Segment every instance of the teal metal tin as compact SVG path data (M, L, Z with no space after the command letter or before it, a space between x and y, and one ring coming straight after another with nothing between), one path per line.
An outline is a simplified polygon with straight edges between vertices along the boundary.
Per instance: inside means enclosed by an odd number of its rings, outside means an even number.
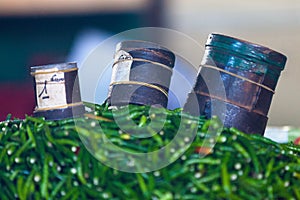
M228 36L225 35L212 33L210 34L206 43L206 48L210 47L222 49L226 49L227 54L233 54L245 59L251 62L261 62L269 64L269 67L274 68L280 68L278 69L273 69L280 73L284 68L286 63L287 57L280 53L263 46L243 40ZM250 65L244 66L249 69L256 66Z
M223 102L226 106L225 120L224 123L225 127L235 127L247 133L256 133L263 134L268 120L268 113L276 86L282 70L284 69L287 58L282 54L266 47L243 40L220 34L209 34L205 47L205 54L202 61L201 66L193 92L196 94L200 108L200 114L210 117L211 113L211 108L212 102ZM210 70L215 70L219 72L226 92L226 97L217 95L211 96L205 83L203 77L210 79ZM191 100L187 99L186 107L193 113ZM217 80L209 80L213 82Z

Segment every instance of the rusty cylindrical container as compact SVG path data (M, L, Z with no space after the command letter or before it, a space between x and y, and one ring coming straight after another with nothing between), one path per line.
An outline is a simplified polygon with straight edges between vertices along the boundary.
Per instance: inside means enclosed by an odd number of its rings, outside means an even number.
M54 64L38 66L31 67L31 74L34 78L34 85L36 105L34 112L34 117L44 117L48 120L58 120L67 118L76 117L83 115L84 111L84 106L81 100L80 90L78 81L77 76L78 69L76 63L62 63L58 64Z
M168 102L168 92L175 60L175 55L169 50L157 44L143 41L123 41L117 45L115 54L111 81L107 101L111 105L116 106L132 104L159 106L166 107Z
M193 92L196 94L201 114L211 118L211 106L213 101L218 102L223 102L226 106L226 113L224 113L224 126L237 128L247 133L254 133L263 134L268 120L268 113L277 82L281 72L284 68L287 58L283 55L266 47L255 44L242 40L219 34L210 34L205 47L205 54L202 61L201 66ZM226 98L217 95L211 96L208 91L207 85L204 81L203 77L208 75L210 70L215 70L219 72L225 89ZM192 104L188 99L186 105L187 109L192 112L191 108ZM209 80L213 82L215 80Z

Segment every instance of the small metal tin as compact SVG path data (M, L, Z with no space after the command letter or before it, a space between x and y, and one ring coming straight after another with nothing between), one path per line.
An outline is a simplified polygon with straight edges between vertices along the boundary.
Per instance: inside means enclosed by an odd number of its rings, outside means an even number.
M114 60L111 82L108 95L107 102L111 105L117 106L130 104L147 105L159 106L166 107L168 102L168 92L175 60L175 55L169 50L157 44L143 41L124 41L117 44Z
M200 109L200 114L211 118L211 106L213 102L222 102L226 105L226 109L224 127L235 127L247 133L253 133L264 134L268 118L267 116L275 89L281 72L284 68L287 58L283 55L266 47L235 38L219 34L210 34L205 47L205 54L202 61L201 66L193 92L196 94ZM211 96L208 91L208 89L203 77L213 82L218 80L210 79L209 75L211 70L215 70L219 72L225 88L226 98L217 95ZM192 103L187 100L186 106L189 111L193 112Z
M31 74L34 79L34 87L35 93L36 107L33 114L36 117L44 117L48 120L57 120L74 117L78 117L83 115L84 111L84 106L81 100L80 90L78 80L76 80L78 75L77 76L78 69L76 63L62 63L58 64L52 64L48 65L36 66L31 67Z

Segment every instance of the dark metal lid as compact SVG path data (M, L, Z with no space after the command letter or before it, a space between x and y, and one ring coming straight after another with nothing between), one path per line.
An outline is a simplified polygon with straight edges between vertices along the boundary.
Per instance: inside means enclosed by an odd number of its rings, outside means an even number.
M205 46L209 46L221 48L240 54L246 56L250 58L254 58L278 67L283 71L287 58L286 56L278 52L263 46L243 40L228 36L220 34L213 33L209 35L209 36Z
M116 51L117 52L121 50L128 52L134 58L139 58L148 60L160 63L166 65L171 68L175 67L174 66L175 60L175 55L168 49L159 45L159 44L154 43L146 41L133 40L129 40L127 41L123 41L117 44Z

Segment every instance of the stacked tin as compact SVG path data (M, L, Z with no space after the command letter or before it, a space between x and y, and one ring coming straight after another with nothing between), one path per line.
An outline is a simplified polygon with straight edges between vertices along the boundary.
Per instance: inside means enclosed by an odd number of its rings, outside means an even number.
M213 113L213 105L224 105L225 109L222 113L217 114L223 121L225 127L234 127L244 132L263 134L268 120L267 116L280 74L284 68L287 58L283 55L266 47L235 38L219 34L210 34L205 46L205 52L193 91L190 94L185 105L185 110L194 115L203 115L210 119ZM154 43L143 41L124 41L117 44L107 102L110 106L119 106L131 104L167 107L169 88L176 56L166 48ZM75 62L31 67L31 73L35 79L36 107L34 116L43 116L47 119L59 119L80 116L84 113L84 107L81 101L79 86L77 78L77 67ZM216 86L213 95L209 89L207 83ZM217 71L219 78L215 79L211 74Z
M168 99L168 92L175 60L175 55L169 50L157 44L143 41L123 41L117 45L114 60L112 76L107 101L110 105L118 106L131 104L167 107Z
M81 100L79 84L77 74L78 69L76 63L61 63L59 64L54 64L38 66L31 67L31 74L34 78L34 87L35 93L36 107L34 111L34 116L39 117L44 117L48 120L57 120L66 118L77 117L81 116L84 112L84 106Z
M202 61L201 66L193 92L197 97L200 113L193 113L193 107L194 103L188 98L186 105L187 110L195 115L204 115L210 119L213 102L223 103L226 109L224 114L218 117L224 118L224 127L234 127L247 133L254 133L263 134L268 120L267 116L275 89L281 72L284 68L287 57L266 47L231 37L219 34L210 34L205 46L205 54ZM210 94L204 79L208 80L213 83L218 84L218 80L214 79L209 75L211 71L217 71L222 81L226 93L225 97L220 93Z

